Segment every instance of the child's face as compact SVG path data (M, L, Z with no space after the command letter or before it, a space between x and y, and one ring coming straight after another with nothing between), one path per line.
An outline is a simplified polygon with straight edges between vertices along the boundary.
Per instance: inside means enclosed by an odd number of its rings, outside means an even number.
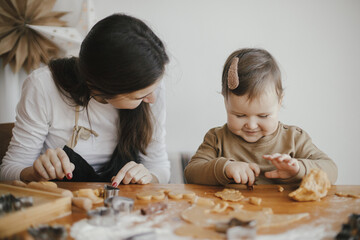
M228 120L226 121L231 132L241 137L246 141L251 143L256 142L261 138L275 132L278 125L278 113L281 106L281 101L274 91L267 91L259 97L250 101L248 99L248 95L238 96L232 93L229 94L225 102Z

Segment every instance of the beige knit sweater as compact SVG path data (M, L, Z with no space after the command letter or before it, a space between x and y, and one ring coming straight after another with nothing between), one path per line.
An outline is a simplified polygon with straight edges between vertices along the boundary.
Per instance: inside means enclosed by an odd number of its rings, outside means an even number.
M249 143L243 140L241 137L234 134L228 129L227 124L221 127L217 127L209 130L205 136L203 142L185 169L185 176L188 183L212 185L225 185L234 181L225 175L225 167L231 161L253 162L259 165L261 172L257 180L257 184L295 183L299 183L304 176L314 168L321 169L326 172L332 184L334 184L337 178L337 166L330 158L313 144L311 138L305 131L298 127L285 125L279 122L279 126L273 134L266 136L254 143ZM262 158L263 155L274 153L288 154L299 161L300 168L299 172L296 176L286 179L269 179L264 176L264 173L276 169L270 162Z

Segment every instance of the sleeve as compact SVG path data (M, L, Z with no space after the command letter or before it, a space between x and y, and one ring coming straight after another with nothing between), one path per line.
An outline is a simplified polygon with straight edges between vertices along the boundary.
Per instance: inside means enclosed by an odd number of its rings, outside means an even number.
M166 139L165 141L166 133L166 127L165 129L166 121L166 113L165 90L165 86L163 80L156 93L157 99L155 103L151 107L152 112L154 116L154 130L152 140L146 150L146 155L140 154L140 156L145 167L158 179L159 183L165 184L169 182L170 178L170 163L166 149Z
M217 140L217 138L212 128L205 136L203 143L199 147L196 153L191 159L189 163L186 167L184 172L187 183L197 184L212 185L225 185L233 181L225 175L225 167L233 160L228 158L222 157L218 157Z
M282 181L286 183L297 182L301 181L306 174L310 173L311 169L320 169L324 171L327 175L331 183L333 184L337 181L338 170L336 165L334 161L327 156L326 154L316 147L311 138L303 129L297 128L297 130L299 133L298 139L296 139L296 149L295 153L294 158L298 160L300 168L299 173L295 176L291 178L283 180Z
M20 174L23 169L32 165L34 161L38 158L43 148L44 142L47 135L49 126L46 111L47 106L41 84L37 81L35 74L31 74L24 82L22 89L21 97L16 110L16 119L14 127L12 131L13 132L13 136L9 145L8 150L2 161L0 168L0 181L20 179Z

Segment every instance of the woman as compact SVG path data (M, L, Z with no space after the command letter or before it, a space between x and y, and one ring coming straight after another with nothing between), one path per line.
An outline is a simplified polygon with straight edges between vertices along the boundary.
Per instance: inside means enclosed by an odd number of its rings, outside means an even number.
M170 175L170 164L167 158L165 143L165 112L164 87L161 81L168 59L163 43L146 24L135 18L121 14L114 14L98 22L86 36L81 46L79 57L52 60L48 66L34 71L24 82L21 99L17 108L17 115L11 143L0 167L1 180L20 179L26 181L54 180L81 181L112 181L112 185L134 183L145 184L151 182L168 183Z

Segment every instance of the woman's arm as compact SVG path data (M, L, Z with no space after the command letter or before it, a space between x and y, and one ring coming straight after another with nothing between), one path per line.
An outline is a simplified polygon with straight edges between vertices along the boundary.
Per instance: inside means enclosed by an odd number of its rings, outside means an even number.
M1 180L11 180L20 179L20 174L22 170L28 167L32 167L33 162L38 158L42 149L48 130L48 120L46 115L47 109L47 102L44 97L41 84L36 81L37 74L36 70L25 80L23 84L21 97L16 110L17 111L16 120L13 130L13 136L12 138L6 154L2 161L0 177Z

